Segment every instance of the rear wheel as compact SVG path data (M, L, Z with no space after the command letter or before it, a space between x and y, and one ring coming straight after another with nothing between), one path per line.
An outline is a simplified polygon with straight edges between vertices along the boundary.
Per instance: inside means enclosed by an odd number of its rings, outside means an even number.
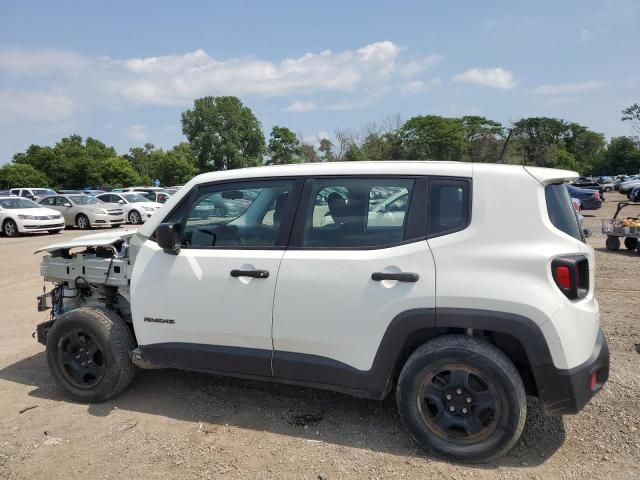
M619 237L613 236L608 236L606 241L606 245L607 249L612 251L616 251L620 249L621 242Z
M4 223L2 229L3 234L8 237L14 237L18 235L18 229L17 225L14 220L10 219L6 219Z
M638 246L638 238L631 237L627 237L626 239L625 237L624 243L625 247L629 250L635 250Z
M505 354L493 346L476 338L457 335L448 335L429 341L417 349L406 362L399 377L396 394L399 413L405 426L420 446L436 456L457 461L480 462L506 453L517 441L524 427L526 416L526 397L524 387L518 371Z
M101 402L121 392L132 381L134 368L128 353L136 347L133 335L122 319L112 311L94 307L84 307L65 313L57 319L49 331L47 337L46 351L48 367L58 385L64 389L74 399L85 402Z
M91 225L89 220L87 216L83 214L79 214L76 219L76 226L80 229L89 229Z

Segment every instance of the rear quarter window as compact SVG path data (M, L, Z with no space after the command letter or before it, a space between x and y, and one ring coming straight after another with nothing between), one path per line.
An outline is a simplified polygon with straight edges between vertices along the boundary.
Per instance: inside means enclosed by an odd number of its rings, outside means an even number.
M582 231L579 225L575 210L574 210L568 190L564 183L559 183L555 184L550 184L545 187L545 193L547 210L551 223L557 228L567 234L581 241L584 240Z
M432 179L430 183L429 196L428 233L430 237L438 236L453 233L465 229L469 224L471 215L470 192L470 181L462 179Z

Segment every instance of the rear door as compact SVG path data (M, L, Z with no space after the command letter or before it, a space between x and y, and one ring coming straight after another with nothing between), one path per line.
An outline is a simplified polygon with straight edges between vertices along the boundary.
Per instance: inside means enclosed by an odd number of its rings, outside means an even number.
M290 246L282 260L275 297L273 335L274 351L273 370L276 377L323 383L345 384L338 372L365 373L371 369L382 339L391 322L404 312L419 308L427 315L433 315L435 307L435 268L426 238L426 199L428 182L425 178L395 177L339 177L307 180L296 218ZM388 209L382 202L391 199Z

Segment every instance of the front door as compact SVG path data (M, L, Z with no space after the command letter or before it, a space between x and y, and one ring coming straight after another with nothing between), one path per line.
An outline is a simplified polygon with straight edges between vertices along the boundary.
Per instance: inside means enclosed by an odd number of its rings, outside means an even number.
M301 186L292 178L265 181L246 181L211 185L198 188L185 203L172 212L167 220L183 223L182 247L177 255L164 252L153 239L146 240L138 253L133 272L131 297L134 326L140 347L147 360L165 365L222 372L270 376L272 351L271 335L273 300L278 271L288 237L295 203Z
M392 178L326 178L307 181L296 220L290 246L283 259L277 284L273 333L274 351L273 370L276 377L366 389L364 378L372 368L383 337L394 319L408 311L419 311L426 318L433 318L435 306L435 267L426 238L426 179Z

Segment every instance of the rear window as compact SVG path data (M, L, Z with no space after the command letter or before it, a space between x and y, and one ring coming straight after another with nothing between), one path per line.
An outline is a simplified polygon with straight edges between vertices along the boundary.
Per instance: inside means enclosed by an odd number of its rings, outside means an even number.
M584 241L582 232L566 186L562 183L550 184L545 187L545 192L547 209L550 220L555 227L567 234L579 240Z

